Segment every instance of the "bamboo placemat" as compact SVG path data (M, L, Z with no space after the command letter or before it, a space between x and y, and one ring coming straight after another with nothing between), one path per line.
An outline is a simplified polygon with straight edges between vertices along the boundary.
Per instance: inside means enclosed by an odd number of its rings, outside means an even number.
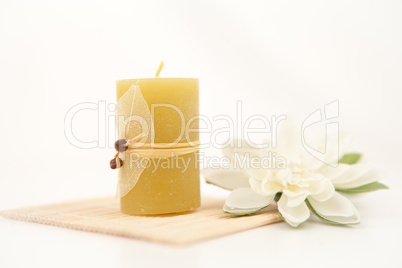
M203 198L201 207L193 212L178 214L173 214L153 216L133 216L122 214L119 209L119 200L112 198L97 199L85 200L34 207L11 210L5 211L0 213L3 217L19 220L26 221L79 230L146 240L178 245L182 245L225 235L277 222L281 220L277 212L261 212L254 215L246 216L233 216L222 212L222 206L225 201L208 198Z

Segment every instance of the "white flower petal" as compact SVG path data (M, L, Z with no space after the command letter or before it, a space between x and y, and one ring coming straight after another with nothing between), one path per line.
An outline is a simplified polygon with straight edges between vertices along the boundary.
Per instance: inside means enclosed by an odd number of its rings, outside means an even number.
M351 202L344 197L339 194L336 191L332 198L324 202L319 202L314 199L309 197L308 200L312 208L318 215L320 217L331 222L341 224L356 224L360 222L360 218L359 214L356 209Z
M359 164L349 165L349 167L345 172L338 176L332 179L333 184L342 184L350 182L355 180L360 177L371 169L373 168L370 165L366 164Z
M252 214L264 208L264 207L248 209L231 208L225 204L224 203L223 210L224 212L237 215L245 215Z
M343 156L352 143L353 137L352 133L348 132L340 132L338 138L335 134L332 140L328 140L328 146L325 159L324 161L325 163L334 164L338 163L339 159Z
M348 170L348 169L353 166L346 164L340 164L336 167L333 167L329 165L325 165L318 170L317 172L321 173L323 176L327 178L332 180L333 179L340 176Z
M263 183L262 181L252 178L250 178L249 181L250 186L253 191L259 194L264 196L268 196L273 194L275 193L265 193L265 192L262 187Z
M281 181L288 181L289 179L292 175L292 169L290 168L286 168L284 169L280 169L276 174L276 178Z
M273 139L277 142L276 150L278 154L284 157L289 161L300 162L301 144L301 131L302 121L298 116L294 115L288 115L287 118L279 122L278 127L276 139ZM271 148L274 144L271 144Z
M325 185L323 189L319 193L315 194L311 194L310 197L311 197L318 201L323 202L327 200L332 197L335 191L335 189L333 185L330 180L324 180L326 181L324 185Z
M267 195L272 195L277 193L278 192L282 191L283 187L283 186L276 182L268 179L266 180L264 180L261 185L262 189L263 192Z
M340 157L338 160L348 151L353 141L354 137L353 133L351 132L345 132L341 131L339 134L339 149Z
M284 189L283 192L287 197L292 198L296 198L304 194L304 192L302 191L299 190L301 189L297 189L297 191L293 191L286 189Z
M318 152L315 152L311 151L310 153L306 151L302 153L302 162L304 167L310 170L315 170L319 169L325 164L321 159L321 157Z
M293 207L289 207L288 204L288 198L286 195L282 194L282 196L279 201L278 204L278 209L283 218L293 227L296 227L300 225L307 220L310 216L310 212L307 206L304 202L299 205L300 206Z
M328 182L332 184L328 179L324 177L320 174L315 174L308 183L309 183L308 187L305 188L305 190L309 192L311 194L318 194L324 191L327 186Z
M359 187L382 179L387 176L386 175L385 173L379 170L375 169L372 169L365 173L361 176L356 178L352 181L351 181L344 183L333 183L336 189L351 189Z
M349 133L339 133L335 132L327 133L323 133L317 133L311 137L307 145L310 149L305 148L302 152L302 161L304 166L311 170L315 170L320 169L324 166L328 165L337 166L339 160L349 146L353 136Z
M303 148L301 153L303 166L310 170L318 170L321 166L325 164L325 160L327 148L326 149L327 143L327 136L320 132L319 133L315 131L311 132L313 129L306 128L308 129L304 133L304 141Z
M354 215L348 217L334 216L320 216L323 218L331 222L339 224L345 224L347 225L352 224L356 224L360 223L360 216L357 210L355 208L355 214L352 214Z
M231 190L243 187L249 187L248 177L242 172L237 170L227 169L219 169L208 167L210 168L203 169L201 172L207 182L218 186L225 189Z
M288 195L288 204L287 202L288 207L296 207L300 205L302 202L303 204L308 195L307 193L304 193L300 195L295 197L289 197Z
M270 196L263 196L253 191L251 188L244 187L233 190L227 199L225 204L231 209L260 209L267 206L273 201L274 195Z
M271 171L268 170L264 168L252 168L248 169L244 169L246 170L244 171L248 176L260 181L263 181L268 175L269 177Z
M323 202L318 201L314 198L308 197L308 200L311 205L314 209L319 215L328 216L334 216L349 217L353 215L354 213L354 207L350 201L339 193L335 192L330 199L327 200Z

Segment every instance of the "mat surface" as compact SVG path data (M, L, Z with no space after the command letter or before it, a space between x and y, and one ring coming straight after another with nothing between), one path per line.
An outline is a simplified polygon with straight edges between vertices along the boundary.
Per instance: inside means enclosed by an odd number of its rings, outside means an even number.
M17 209L1 212L0 215L7 218L44 224L60 227L132 238L178 245L188 244L245 230L281 221L279 214L275 211L268 211L264 210L257 214L248 216L233 216L222 212L223 200L207 198L202 198L202 206L198 209L189 213L152 216L133 216L122 214L119 209L119 200L111 198L85 200L34 207Z

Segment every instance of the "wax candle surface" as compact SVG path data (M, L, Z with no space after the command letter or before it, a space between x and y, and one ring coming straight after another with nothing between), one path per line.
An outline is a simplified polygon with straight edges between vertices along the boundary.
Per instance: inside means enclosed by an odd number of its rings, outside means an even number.
M120 199L120 205L122 213L141 215L160 214L189 211L200 206L199 164L197 162L197 153L182 155L168 163L168 159L149 161L149 165L142 173L137 183L131 191ZM147 78L143 79L134 79L120 80L116 81L117 93L117 100L133 85L138 85L151 113L153 109L153 120L155 132L155 144L162 143L185 142L196 142L199 138L197 117L199 113L198 84L198 79L186 78ZM191 127L192 131L185 135L184 126Z

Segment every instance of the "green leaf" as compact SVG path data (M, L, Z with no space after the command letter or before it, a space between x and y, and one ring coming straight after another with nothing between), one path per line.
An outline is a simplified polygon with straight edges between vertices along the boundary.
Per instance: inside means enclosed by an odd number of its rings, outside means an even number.
M379 182L374 182L356 188L348 189L335 189L339 192L348 193L359 193L370 192L383 189L389 189L389 187Z
M355 164L361 159L362 155L358 153L352 153L348 154L345 154L339 161L339 163L348 164L350 165Z
M297 228L304 224L307 220L295 226L291 225L282 214L278 211L278 213L282 220L288 224L293 228Z
M278 194L277 192L274 198L274 201L277 202L279 201L282 195L282 192L278 192Z

